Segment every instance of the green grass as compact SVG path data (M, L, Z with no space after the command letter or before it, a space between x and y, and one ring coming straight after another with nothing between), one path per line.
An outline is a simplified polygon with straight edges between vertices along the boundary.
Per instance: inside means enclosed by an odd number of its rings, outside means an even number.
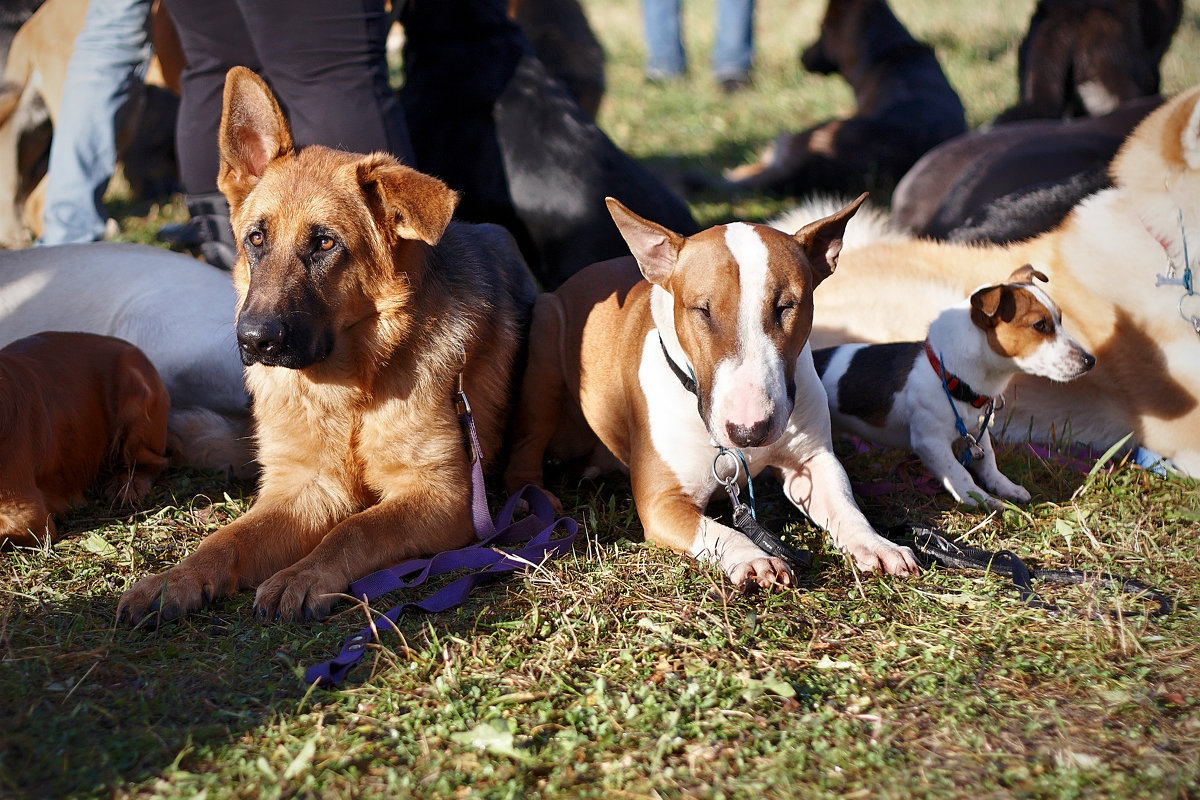
M909 520L932 524L987 548L1011 548L1039 566L1110 570L1170 591L1185 607L1165 619L1056 617L1021 606L1003 579L937 568L907 581L861 575L786 506L768 481L757 488L766 521L818 550L797 591L735 595L718 572L644 543L625 482L558 486L587 532L577 552L533 574L486 587L457 612L401 619L401 636L387 633L343 689L307 691L302 668L328 658L363 621L363 609L349 606L321 625L256 625L249 620L250 594L236 596L156 632L128 632L112 626L117 597L139 577L172 565L251 502L253 486L227 484L218 476L174 467L138 514L89 503L64 519L65 538L54 547L0 553L0 796L148 798L400 797L1035 797L1193 797L1200 793L1200 493L1195 480L1161 479L1125 465L1092 477L1017 449L1003 454L1002 468L1034 491L1034 503L993 514L966 511L914 487L860 501L867 516L882 526ZM678 87L646 87L641 81L640 24L635 0L589 0L589 11L609 53L609 89L600 121L621 146L671 175L735 166L777 133L849 111L853 100L839 81L802 74L795 53L815 34L820 12L817 0L759 0L760 58L755 90L728 98L718 93L707 70L708 4L689 3L693 73ZM1015 93L1015 46L1033 2L1008 6L897 0L895 9L917 35L933 41L975 124L1009 104ZM855 483L906 482L913 466L900 453L839 450ZM1163 70L1168 91L1200 80L1197 14L1191 10ZM709 193L690 198L702 219L763 218L788 201ZM118 204L124 239L149 241L160 224L183 216L178 203L151 208ZM1134 604L1092 585L1046 592L1073 609Z

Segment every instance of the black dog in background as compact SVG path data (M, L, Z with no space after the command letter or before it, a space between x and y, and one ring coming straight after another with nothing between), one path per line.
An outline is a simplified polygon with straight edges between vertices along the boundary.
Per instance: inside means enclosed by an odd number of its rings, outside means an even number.
M794 194L817 192L856 193L865 188L891 190L897 181L927 150L966 131L965 113L959 98L946 78L932 49L912 37L884 0L829 0L818 40L802 53L802 65L812 73L840 74L852 85L858 106L851 118L826 122L802 132L780 135L756 162L727 171L725 176L732 185L753 189L767 189Z
M1026 119L1097 116L1109 113L1127 100L1157 94L1160 89L1160 63L1182 18L1182 0L1039 0L1018 53L1019 102L997 117L997 123Z
M618 149L537 59L527 38L508 16L504 0L410 0L399 17L405 31L404 60L405 82L400 92L419 169L442 179L462 196L456 214L465 221L501 223L512 232L543 288L552 289L587 264L629 253L605 206L604 197L613 196L638 213L686 236L699 230L685 203L635 160Z

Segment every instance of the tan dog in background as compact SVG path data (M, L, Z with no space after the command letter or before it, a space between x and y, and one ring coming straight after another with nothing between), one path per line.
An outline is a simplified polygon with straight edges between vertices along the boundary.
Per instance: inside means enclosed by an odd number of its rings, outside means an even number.
M533 281L510 234L496 226L451 223L457 196L440 181L402 165L387 154L357 155L316 146L296 150L280 106L260 77L240 66L227 75L220 138L220 186L229 201L240 255L233 272L238 296L237 334L253 404L262 477L257 499L246 514L209 536L177 567L141 580L120 599L118 617L132 625L155 613L161 621L195 610L215 597L256 586L255 614L263 620L322 617L352 580L410 557L463 546L474 537L470 508L470 461L453 396L461 378L473 410L485 462L497 453L508 416L512 375L535 292Z

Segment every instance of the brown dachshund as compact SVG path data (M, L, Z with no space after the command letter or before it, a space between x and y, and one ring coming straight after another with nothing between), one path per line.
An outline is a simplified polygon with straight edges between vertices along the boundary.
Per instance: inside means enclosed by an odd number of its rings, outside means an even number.
M167 461L165 457L169 396L154 367L141 351L122 339L85 333L46 332L17 340L0 350L0 544L33 545L58 538L52 517L80 500L107 463L113 468L106 494L123 505L137 502L146 495Z

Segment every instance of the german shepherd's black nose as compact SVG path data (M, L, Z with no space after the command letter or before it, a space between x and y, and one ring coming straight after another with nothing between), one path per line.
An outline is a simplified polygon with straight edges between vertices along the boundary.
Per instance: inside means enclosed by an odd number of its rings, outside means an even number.
M259 362L270 365L276 364L285 352L288 333L288 326L277 317L269 317L249 318L243 317L238 320L237 337L240 355L244 366Z
M312 319L307 315L252 314L244 311L237 321L237 337L241 361L247 366L258 363L268 366L278 366L293 369L303 369L324 360L332 350L334 337L332 332L312 323Z

